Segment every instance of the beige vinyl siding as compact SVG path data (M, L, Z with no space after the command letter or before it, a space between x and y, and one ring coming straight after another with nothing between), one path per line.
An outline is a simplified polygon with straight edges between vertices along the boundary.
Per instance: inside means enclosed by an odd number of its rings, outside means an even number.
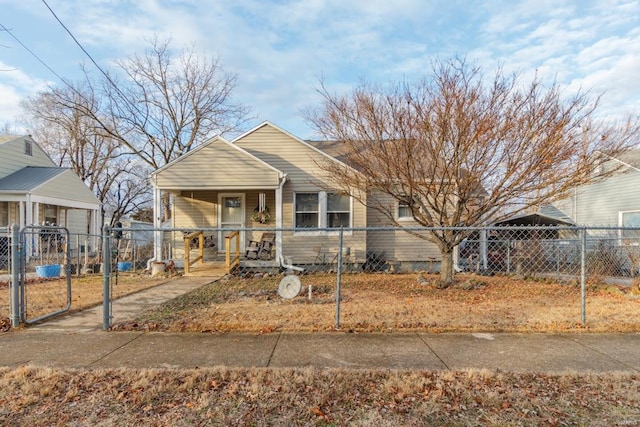
M217 201L218 193L213 191L184 191L174 195L173 213L173 222L172 226L176 228L215 228L218 226L217 221ZM180 259L184 258L184 241L182 232L174 232L171 237L174 256ZM213 255L218 249L216 245L216 248L206 248L204 257ZM213 232L206 232L204 236L214 236L217 244L217 233Z
M236 144L277 169L287 174L288 179L283 188L283 228L292 229L294 225L294 193L332 191L331 183L325 172L317 165L322 162L330 161L327 157L288 135L269 125L265 125L235 141ZM337 234L319 236L307 233L298 233L289 231L283 234L283 254L296 262L312 262L318 254L318 251L332 253L338 246L338 238ZM353 227L366 227L366 207L353 199L351 220ZM363 259L366 251L364 237L345 236L345 246L350 245L359 248L356 255Z
M245 197L245 228L275 228L275 190L233 191L183 191L175 195L174 201L173 226L177 228L218 228L218 197L220 193L242 193ZM259 195L262 192L266 194L266 204L273 219L268 223L264 224L253 222L252 217L253 211L258 205ZM259 240L263 231L248 232L244 236L246 246L250 240ZM177 236L174 240L175 247L181 249L182 241L182 236ZM207 235L216 233L208 232Z
M26 166L43 166L48 167L57 166L39 146L30 137L19 137L0 144L0 178L7 176L21 169ZM30 141L32 146L32 155L30 156L25 154L25 140Z
M205 228L213 227L214 228L218 226L217 219L217 203L218 193L214 191L183 191L174 197L174 226L178 228L196 228L200 227Z
M100 203L89 189L78 177L72 170L67 170L35 189L31 194L47 197L94 204Z
M440 252L436 245L426 240L408 233L399 229L398 231L369 231L367 237L367 246L368 250L380 255L385 259L399 261L428 261L431 259L440 260L441 256ZM387 227L391 225L390 221L380 212L374 209L369 209L368 216L368 222L371 227ZM397 207L397 203L391 196L378 194L379 195L368 197L376 197L378 203ZM401 225L411 228L419 228L419 225L414 221L403 221ZM426 233L422 234L426 237Z
M161 170L155 174L155 185L160 188L169 189L212 189L233 188L237 189L276 188L279 183L279 175L277 171L224 142L216 140L185 156L175 163Z
M312 191L316 189L331 188L325 172L321 170L317 163L328 161L327 157L271 126L266 125L234 142L239 146L275 168L287 174L289 179L288 184L292 191Z

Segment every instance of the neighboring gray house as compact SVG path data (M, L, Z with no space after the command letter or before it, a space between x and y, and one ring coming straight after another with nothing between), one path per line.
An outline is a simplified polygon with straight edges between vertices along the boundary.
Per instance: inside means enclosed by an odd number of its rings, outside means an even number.
M0 135L0 228L16 223L22 228L28 225L54 224L67 227L71 233L100 234L100 202L80 178L70 169L57 166L53 161L30 136Z
M577 187L573 191L568 197L541 209L541 213L580 225L611 227L640 227L640 150L631 150L615 158L611 157L600 165L601 171L605 171L609 168L620 167L614 174L594 183Z

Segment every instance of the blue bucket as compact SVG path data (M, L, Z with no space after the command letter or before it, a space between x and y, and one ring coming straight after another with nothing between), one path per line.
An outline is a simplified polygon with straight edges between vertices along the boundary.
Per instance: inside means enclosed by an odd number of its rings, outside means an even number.
M117 266L118 271L127 271L131 270L132 264L131 262L119 262L118 261Z
M60 277L61 268L60 264L53 264L51 265L46 265L36 266L36 276L43 278L47 278Z

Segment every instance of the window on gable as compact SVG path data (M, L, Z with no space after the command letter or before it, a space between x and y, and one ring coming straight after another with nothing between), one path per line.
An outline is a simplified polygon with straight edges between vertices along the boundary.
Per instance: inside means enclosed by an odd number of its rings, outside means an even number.
M398 219L409 219L413 217L411 211L410 205L408 203L404 202L398 202L398 213L397 215Z
M30 141L26 140L24 142L24 151L25 155L32 156L33 154L32 148L32 144Z
M318 192L312 193L295 193L295 222L294 227L298 229L351 227L351 198L346 195L342 195L334 193Z

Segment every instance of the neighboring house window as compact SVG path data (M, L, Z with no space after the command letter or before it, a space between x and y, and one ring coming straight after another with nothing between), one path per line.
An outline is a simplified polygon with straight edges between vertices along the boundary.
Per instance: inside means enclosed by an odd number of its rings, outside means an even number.
M33 155L32 150L32 144L30 141L26 141L25 139L25 152L24 150L25 155L31 156Z
M406 200L398 200L397 219L400 220L414 220L409 199L407 196ZM417 204L414 197L413 203L414 207Z
M351 200L349 196L334 193L318 192L312 193L295 193L295 229L330 228L351 227Z
M8 226L9 224L9 202L0 202L0 226Z
M628 211L626 212L620 212L619 217L620 227L640 227L640 211ZM640 230L622 230L622 238L635 239L640 239ZM627 243L633 243L638 244L637 240L636 242L624 242Z
M44 206L43 204L44 219L45 225L52 225L57 224L57 207L58 206L45 204Z

